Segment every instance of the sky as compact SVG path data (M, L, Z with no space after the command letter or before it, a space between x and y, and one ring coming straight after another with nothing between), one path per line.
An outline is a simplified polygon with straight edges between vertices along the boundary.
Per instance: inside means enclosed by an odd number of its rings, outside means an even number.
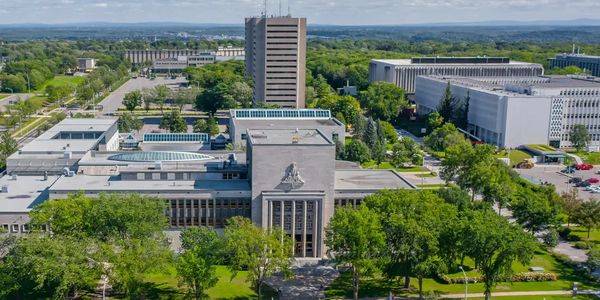
M600 18L600 0L282 0L282 12L286 15L288 3L293 16L307 16L309 24L368 25L394 25L428 23L465 22L499 20L565 20L587 18L596 19ZM243 17L261 14L264 0L0 0L0 24L35 23L46 23L51 24L93 22L123 22L127 23L148 22L173 22L243 24ZM279 0L268 0L268 14L279 14Z

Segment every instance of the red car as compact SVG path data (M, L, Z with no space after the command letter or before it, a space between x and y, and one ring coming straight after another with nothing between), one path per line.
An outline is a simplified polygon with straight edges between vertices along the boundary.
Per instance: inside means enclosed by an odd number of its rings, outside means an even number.
M576 170L589 170L593 168L593 166L589 164L577 164L574 166Z
M597 178L590 178L586 180L588 182L594 184L592 183L596 183L600 182L600 180Z

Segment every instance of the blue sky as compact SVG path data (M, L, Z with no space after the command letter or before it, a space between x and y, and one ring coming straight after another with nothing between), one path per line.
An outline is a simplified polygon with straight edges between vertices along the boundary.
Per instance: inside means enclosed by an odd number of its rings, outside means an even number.
M294 16L307 16L309 23L328 24L403 24L500 20L561 20L585 18L600 18L600 0L294 0L282 0L283 13L287 12L288 3ZM0 24L31 23L114 22L150 22L167 21L201 23L241 23L245 16L258 15L262 9L263 0L0 0ZM279 1L268 0L268 14L277 14Z

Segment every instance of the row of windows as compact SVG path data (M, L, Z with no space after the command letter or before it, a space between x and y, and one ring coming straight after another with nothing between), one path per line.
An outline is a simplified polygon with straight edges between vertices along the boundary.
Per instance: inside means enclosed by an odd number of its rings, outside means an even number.
M591 89L593 90L570 90L562 91L561 90L560 95L571 96L595 96L600 95L600 90L596 89Z
M276 97L287 96L295 97L297 95L295 94L271 94L267 93L266 96L270 97L272 96Z
M210 140L210 136L206 133L145 133L143 137L144 142L207 142Z
M294 80L298 78L296 76L290 77L290 76L274 77L268 77L270 76L266 77L266 79L292 79Z
M28 224L21 224L23 225L17 224L2 224L1 227L5 233L28 233L30 230L30 225Z
M596 113L590 113L586 114L580 113L579 114L575 113L570 113L572 114L564 114L564 117L567 118L600 118L600 114Z
M295 59L267 59L267 62L294 62L294 63L298 61Z

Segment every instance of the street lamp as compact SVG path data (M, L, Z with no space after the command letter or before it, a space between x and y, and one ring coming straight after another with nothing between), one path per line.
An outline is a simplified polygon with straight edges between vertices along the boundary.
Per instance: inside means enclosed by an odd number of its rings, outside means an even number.
M29 75L26 71L25 74L27 78L28 84L28 93L31 93L31 87Z
M464 270L463 266L459 266L459 268L462 272L464 277L465 285L465 300L469 299L468 298L468 281L465 270Z

